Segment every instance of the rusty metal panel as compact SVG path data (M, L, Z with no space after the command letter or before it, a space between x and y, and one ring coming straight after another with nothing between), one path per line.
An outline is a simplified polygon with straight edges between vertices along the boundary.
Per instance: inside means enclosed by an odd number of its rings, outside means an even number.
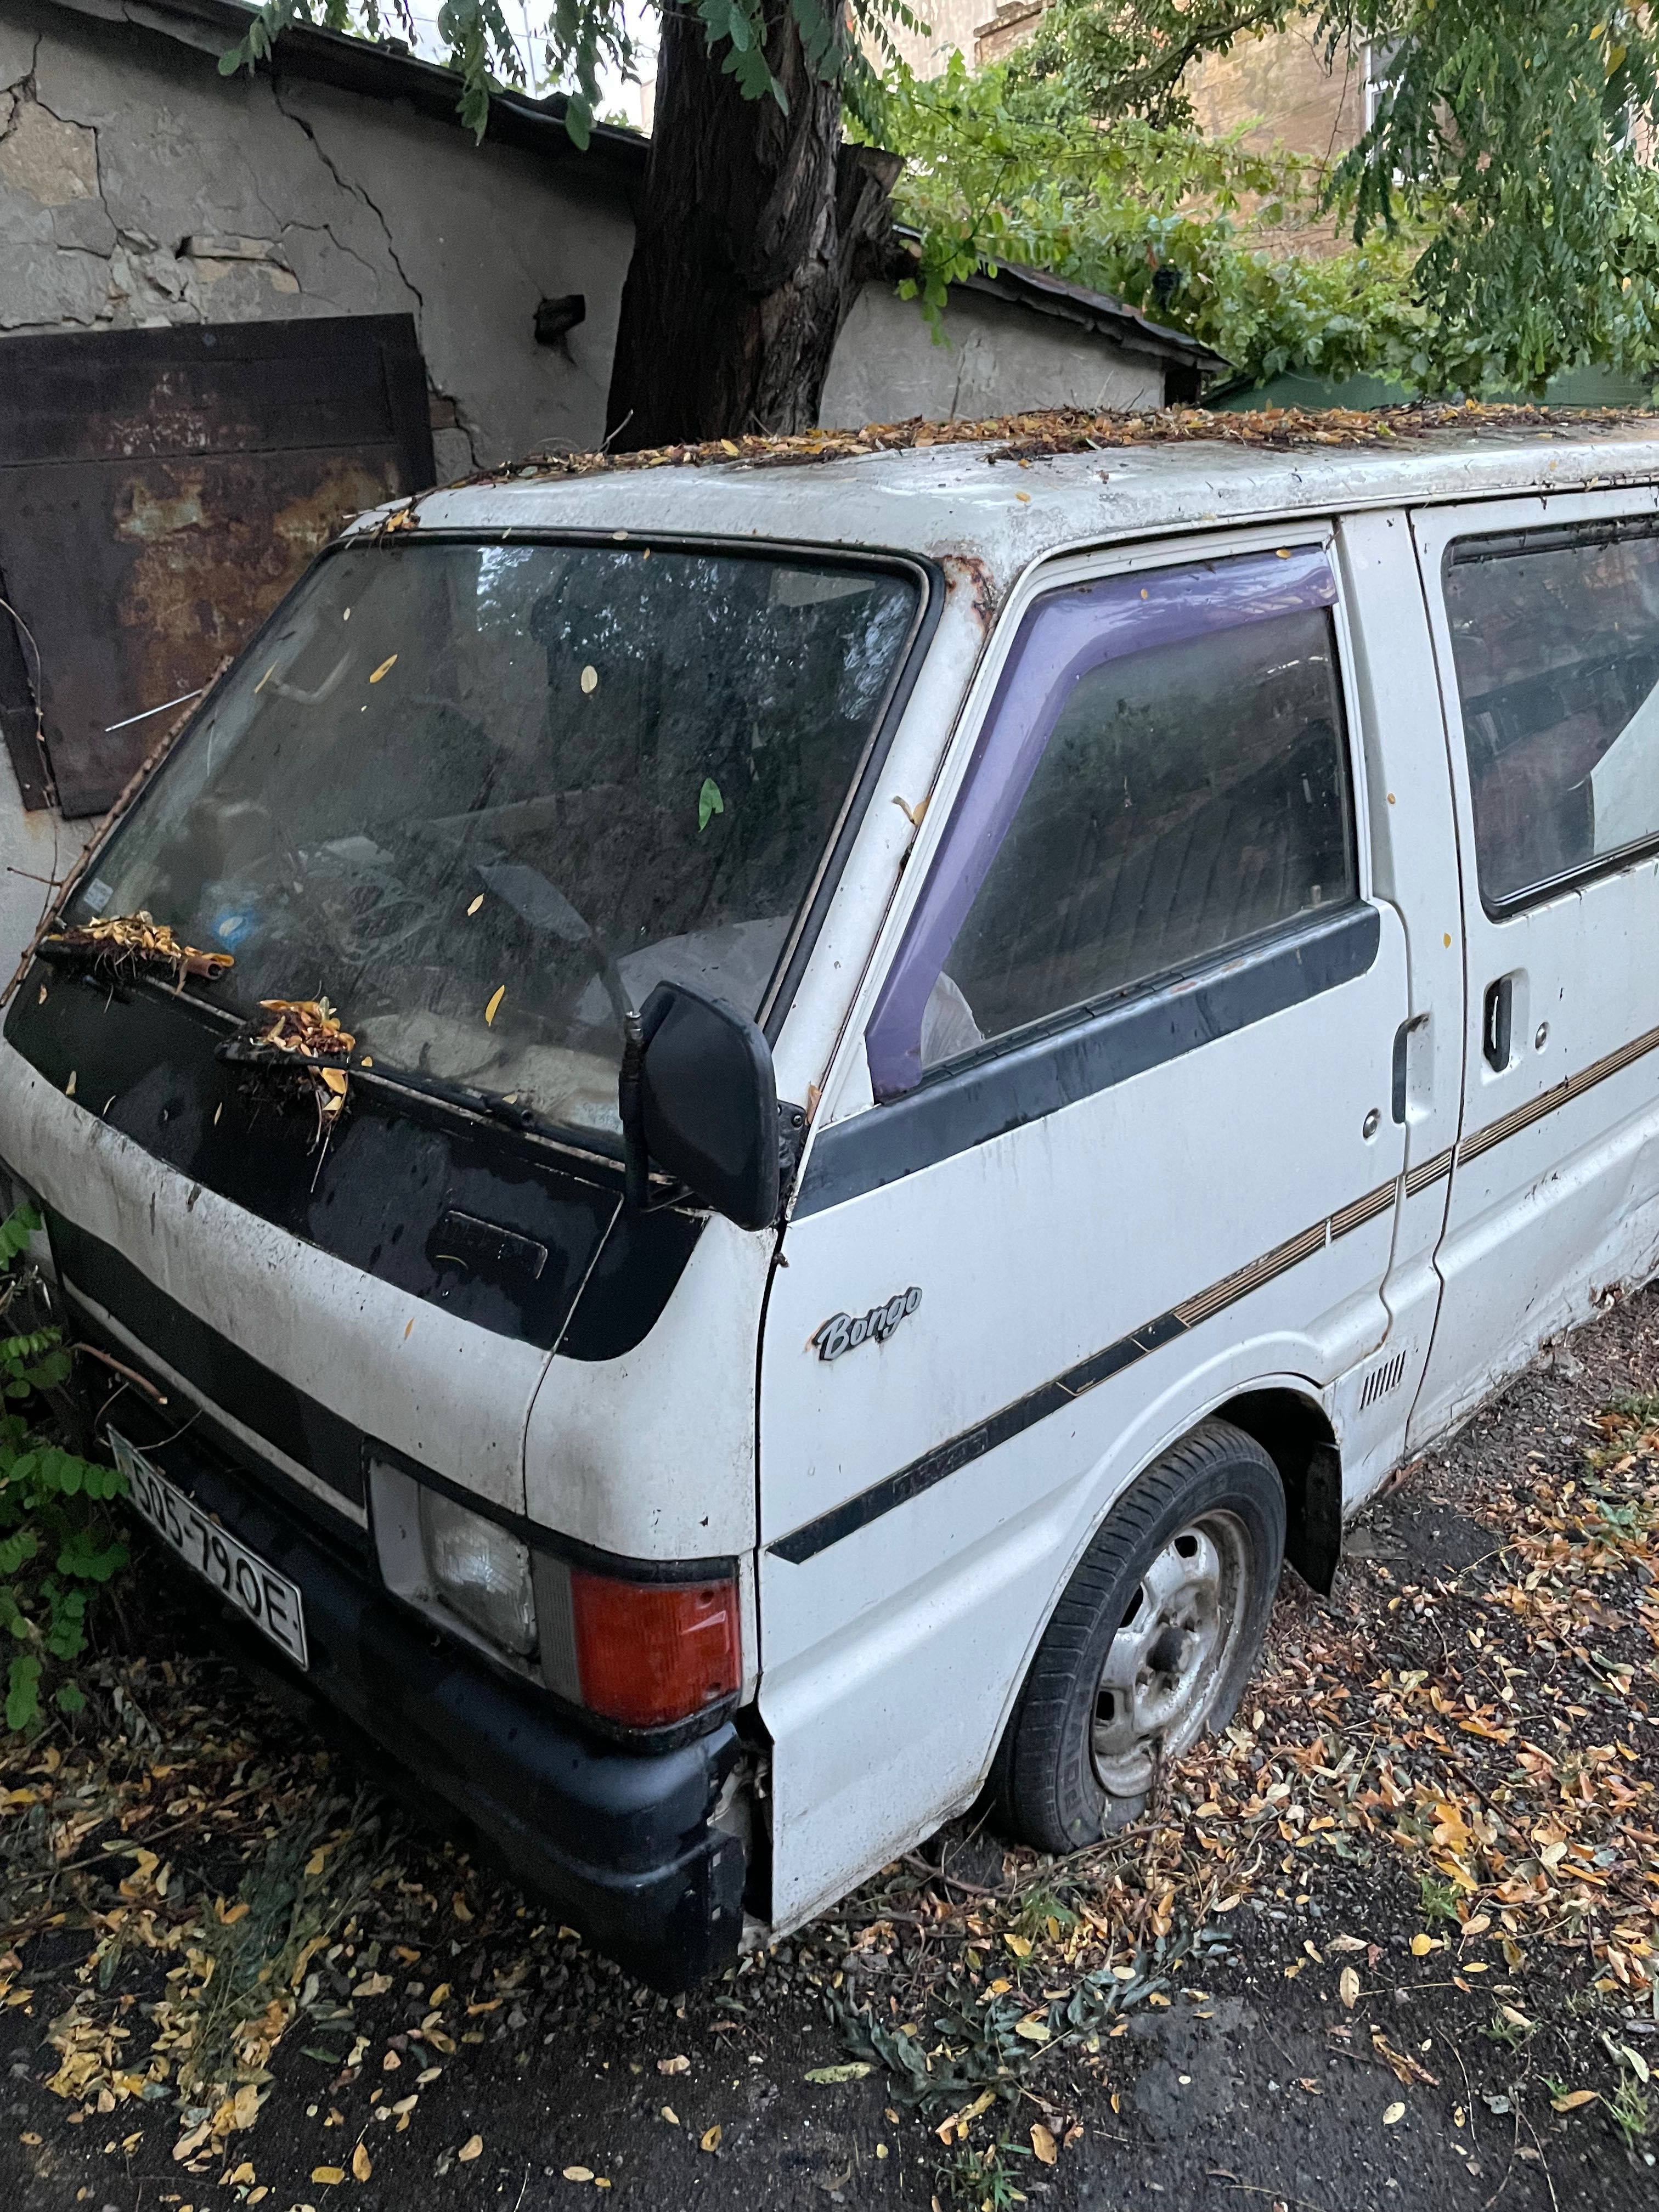
M207 684L220 662L247 640L313 556L352 513L434 481L425 373L410 317L386 316L0 338L0 570L9 600L39 648L39 702L60 807L70 817L99 812L114 799L162 726L161 718L132 720ZM0 641L0 712L15 765L34 764L26 804L42 803L32 700L10 696L35 672L33 652L12 666Z

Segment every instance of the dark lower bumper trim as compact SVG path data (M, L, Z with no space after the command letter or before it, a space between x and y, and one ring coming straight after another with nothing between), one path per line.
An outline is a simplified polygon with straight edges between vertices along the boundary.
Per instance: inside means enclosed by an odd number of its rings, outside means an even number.
M303 1675L292 1673L275 1648L259 1644L260 1656L325 1702L419 1784L481 1831L520 1880L545 1895L596 1947L659 1989L675 1993L730 1965L738 1955L745 1854L738 1838L710 1826L709 1814L740 1750L730 1723L672 1752L639 1755L585 1737L532 1689L522 1689L427 1628L259 1492L254 1481L211 1462L185 1437L149 1454L181 1488L302 1590L311 1665Z

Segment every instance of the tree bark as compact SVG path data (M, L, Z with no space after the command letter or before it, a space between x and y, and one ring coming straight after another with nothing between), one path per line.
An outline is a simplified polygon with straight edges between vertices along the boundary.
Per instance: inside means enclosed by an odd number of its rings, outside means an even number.
M813 76L787 5L769 7L767 58L788 100L787 113L771 96L746 100L688 10L664 9L653 132L632 259L624 287L607 410L607 444L624 451L758 432L792 433L813 426L835 343L860 282L891 253L889 193L902 166L896 156L842 144L840 88Z

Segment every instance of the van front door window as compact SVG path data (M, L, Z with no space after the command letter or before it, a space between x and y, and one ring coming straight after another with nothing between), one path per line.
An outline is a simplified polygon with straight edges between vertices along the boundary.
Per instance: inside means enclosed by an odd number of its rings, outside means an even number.
M1041 599L1022 625L970 781L872 1029L872 1075L884 1096L977 1048L1200 963L1301 916L1352 902L1358 890L1344 714L1335 655L1330 568L1322 550L1302 548L1117 577ZM923 982L918 1033L908 1027Z

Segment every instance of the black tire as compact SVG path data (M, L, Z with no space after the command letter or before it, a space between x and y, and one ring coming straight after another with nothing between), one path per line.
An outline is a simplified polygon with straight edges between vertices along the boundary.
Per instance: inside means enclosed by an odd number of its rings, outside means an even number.
M1206 1419L1137 1479L1109 1514L1073 1576L1041 1641L1000 1750L992 1783L1003 1822L1016 1838L1056 1854L1089 1844L1142 1809L1147 1792L1138 1769L1165 1756L1165 1738L1135 1731L1167 1706L1171 1713L1170 1756L1231 1718L1261 1654L1282 1565L1286 1523L1283 1484L1272 1458L1253 1438L1227 1421ZM1157 1615L1144 1615L1150 1575L1166 1586L1186 1558L1198 1580L1191 1592L1177 1589ZM1109 1657L1121 1673L1133 1660L1140 1670L1127 1695L1102 1682ZM1207 1561L1216 1559L1216 1632L1207 1646ZM1152 1634L1151 1650L1137 1660L1135 1639Z

